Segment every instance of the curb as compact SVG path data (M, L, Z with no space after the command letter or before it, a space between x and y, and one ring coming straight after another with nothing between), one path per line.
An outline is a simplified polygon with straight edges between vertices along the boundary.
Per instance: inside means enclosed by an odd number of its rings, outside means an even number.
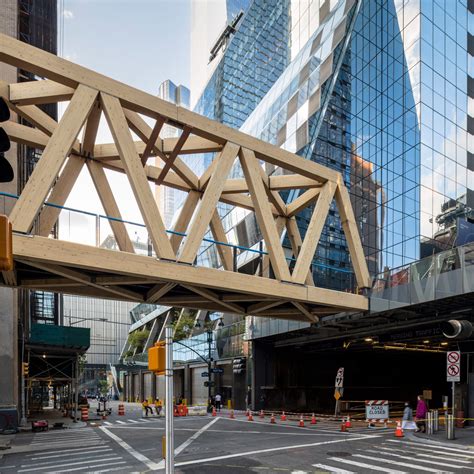
M456 443L446 439L445 442L443 442L420 436L414 433L410 433L410 434L405 436L412 441L419 443L421 442L435 446L445 447L447 446L446 442L448 442L450 447L466 450L464 451L474 451L474 443L471 447L464 444Z

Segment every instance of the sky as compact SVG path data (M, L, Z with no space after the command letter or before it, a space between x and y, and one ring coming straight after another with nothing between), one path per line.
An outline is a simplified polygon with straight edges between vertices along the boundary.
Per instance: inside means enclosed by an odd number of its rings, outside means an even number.
M174 83L189 86L190 14L190 0L58 0L59 31L58 46L60 56L152 94L157 94L159 85L166 79L171 79ZM104 214L88 172L85 168L69 197L66 206L91 212ZM142 222L141 217L125 176L118 173L106 172L124 220ZM61 232L68 235L73 240L86 243L94 237L94 218L74 214L68 215L63 210L60 222ZM97 141L103 143L113 141L104 119L102 121ZM106 227L101 230L101 241L109 231ZM64 103L60 109L60 115L68 104Z

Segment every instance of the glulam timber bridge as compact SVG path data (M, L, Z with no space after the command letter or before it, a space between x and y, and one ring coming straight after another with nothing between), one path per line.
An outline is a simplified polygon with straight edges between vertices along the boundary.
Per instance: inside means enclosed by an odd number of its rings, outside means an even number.
M371 283L348 192L339 173L122 83L4 35L0 35L0 61L33 73L39 80L9 84L0 82L0 93L13 113L28 123L22 124L13 119L2 124L11 140L41 150L41 156L12 210L14 270L2 273L3 285L99 297L315 322L322 315L350 310L364 311L368 309L368 298L362 294L323 289L314 285L311 266L330 206L334 201L340 215L358 288L368 288ZM55 238L52 232L61 211L80 173L87 168L106 214L117 249L113 250ZM232 248L217 209L220 202L254 213L264 244L258 271L254 274L244 274L236 270ZM137 253L105 170L125 174L140 212L150 243L150 255ZM171 187L188 193L171 232L166 229L150 185ZM220 262L217 269L198 265L196 257L210 229ZM213 153L212 163L199 177L187 163L189 154ZM45 113L39 106L63 101L69 103L58 123ZM95 143L102 113L113 136L113 143ZM296 216L306 208L313 209L304 240L297 227ZM164 125L179 130L177 138L160 138ZM290 258L282 245L282 233L286 231L292 246ZM288 190L298 190L292 203L284 201L281 193Z

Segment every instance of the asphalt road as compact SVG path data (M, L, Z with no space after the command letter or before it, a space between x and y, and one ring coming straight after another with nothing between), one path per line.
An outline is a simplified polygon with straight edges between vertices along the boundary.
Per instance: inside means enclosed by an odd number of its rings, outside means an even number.
M394 437L393 429L368 429L362 426L352 429L347 433L341 433L335 423L319 421L316 426L308 425L301 429L294 421L271 425L268 418L249 422L242 415L234 421L224 416L175 418L176 473L288 473L297 474L321 472L356 473L386 472L399 473L474 472L474 451L448 445L436 446L424 441L407 436L401 439ZM164 465L161 455L161 440L164 433L164 419L153 418L143 419L139 410L129 410L124 417L113 416L99 426L70 430L18 435L14 446L23 446L25 453L7 454L0 462L0 473L116 472L121 473L163 471Z

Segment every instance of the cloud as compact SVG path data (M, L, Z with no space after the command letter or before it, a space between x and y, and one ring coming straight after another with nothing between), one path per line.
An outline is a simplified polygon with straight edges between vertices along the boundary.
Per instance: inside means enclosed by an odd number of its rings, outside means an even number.
M70 10L64 10L63 13L63 17L66 19L73 19L74 17L74 15L72 11Z

